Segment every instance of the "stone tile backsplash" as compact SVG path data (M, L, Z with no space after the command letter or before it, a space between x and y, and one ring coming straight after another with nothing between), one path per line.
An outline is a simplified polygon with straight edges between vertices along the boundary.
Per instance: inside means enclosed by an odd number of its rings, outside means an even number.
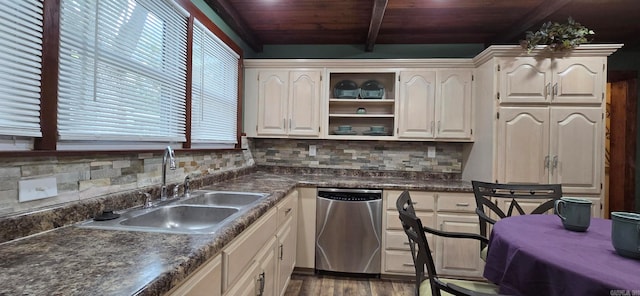
M133 152L129 154L105 156L101 155L45 157L6 157L0 158L0 216L4 216L86 199L102 195L128 191L149 186L159 186L162 178L162 153L137 153ZM176 151L177 170L167 170L167 184L181 183L186 176L201 177L212 174L254 166L254 161L249 149L241 151L222 151L206 152ZM26 202L18 202L18 181L22 179L56 177L58 196ZM248 147L245 140L244 148Z
M250 142L251 148L256 164L262 166L280 166L322 168L368 170L440 173L462 173L462 155L463 147L461 143L427 142L356 141L330 140L278 139L252 138ZM427 151L429 146L435 146L436 151L435 158L428 158ZM309 156L309 145L316 145L316 156Z

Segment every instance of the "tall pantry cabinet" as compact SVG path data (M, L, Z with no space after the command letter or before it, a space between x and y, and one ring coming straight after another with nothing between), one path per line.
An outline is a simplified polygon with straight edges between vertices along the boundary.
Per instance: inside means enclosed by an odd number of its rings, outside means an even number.
M463 179L505 183L562 183L563 195L590 199L593 203L592 216L601 217L601 206L604 194L604 145L605 131L604 122L607 57L622 45L582 45L571 51L560 53L550 53L541 47L528 54L517 46L491 46L474 58L476 65L476 142L465 150L467 161L463 170Z

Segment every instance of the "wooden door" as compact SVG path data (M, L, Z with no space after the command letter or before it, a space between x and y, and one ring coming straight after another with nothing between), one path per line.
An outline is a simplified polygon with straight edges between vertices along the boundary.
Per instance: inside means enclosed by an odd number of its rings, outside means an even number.
M320 109L321 71L290 71L289 96L289 108L288 113L289 135L308 136L318 136L320 132Z
M499 112L498 125L497 154L497 183L523 183L544 184L548 183L549 145L549 107L501 107Z
M553 74L552 89L552 101L556 103L589 103L600 104L604 99L604 85L605 87L604 75L606 61L605 58L568 58L564 59L552 59Z
M287 123L288 77L288 71L261 71L258 76L259 89L258 94L258 114L257 135L287 135Z
M400 73L400 88L398 124L398 136L401 138L434 138L435 121L434 119L435 109L436 81L436 71L404 71Z
M436 138L455 139L471 139L471 121L472 117L471 108L471 70L443 70L437 72L437 85L435 106Z
M531 57L522 57L518 58L504 59L499 62L499 98L501 103L544 103L550 101L550 96L552 76L549 59L538 59Z
M435 263L438 274L442 275L466 277L474 277L478 278L482 276L484 265L481 261L480 256L480 243L478 240L454 238L448 238L437 236L436 240ZM438 229L451 232L479 233L479 221L477 215L456 213L448 214L442 214L438 211L437 218Z
M602 124L603 110L599 107L552 107L550 115L550 157L551 161L550 170L550 182L562 184L563 193L584 193L597 194L601 192L602 186L603 139L603 129Z

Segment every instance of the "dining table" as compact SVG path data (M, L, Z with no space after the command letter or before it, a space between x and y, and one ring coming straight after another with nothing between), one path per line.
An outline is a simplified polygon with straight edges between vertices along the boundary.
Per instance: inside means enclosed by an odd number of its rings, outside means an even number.
M611 241L611 219L591 218L589 228L583 232L570 231L564 228L559 217L552 214L529 215L513 216L499 220L492 228L483 276L500 287L498 292L509 295L562 296L575 295L585 296L598 295L640 295L640 260L624 257L616 253Z

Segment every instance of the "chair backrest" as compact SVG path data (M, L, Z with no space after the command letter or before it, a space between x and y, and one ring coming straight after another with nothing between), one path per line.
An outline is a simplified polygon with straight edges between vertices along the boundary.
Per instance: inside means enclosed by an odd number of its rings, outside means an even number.
M415 214L412 201L408 191L403 191L396 202L396 205L403 229L409 240L409 244L413 258L416 274L416 284L415 295L419 296L420 285L424 280L429 279L432 291L432 295L440 296L439 282L435 280L437 276L433 258L427 241L422 222Z
M520 215L533 214L542 214L554 208L554 202L562 197L562 190L560 184L510 184L490 183L478 181L472 181L473 188L476 202L476 212L479 216L480 228L480 234L487 237L487 224L493 224L500 219L511 216L515 213L514 210ZM542 201L541 204L529 212L525 212L518 200L522 201L522 199L538 199ZM509 203L509 207L506 214L494 201L500 199L507 199ZM485 209L489 209L489 213L485 212Z

